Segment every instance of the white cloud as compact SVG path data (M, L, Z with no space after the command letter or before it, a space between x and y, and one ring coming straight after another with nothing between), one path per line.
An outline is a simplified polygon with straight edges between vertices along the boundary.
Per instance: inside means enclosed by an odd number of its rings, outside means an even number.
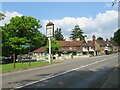
M106 5L106 7L111 7L112 6L112 2L108 2Z
M61 19L51 20L50 21L51 21L55 24L55 28L60 27L62 28L62 32L65 38L65 39L69 40L70 35L72 30L77 23L84 32L84 34L88 35L89 38L91 38L94 33L97 37L101 36L105 38L108 38L112 36L115 31L116 29L117 31L118 25L118 11L112 10L109 11L104 12L106 13L101 13L97 14L95 18L89 17L80 17L76 18L72 17L65 17ZM17 16L21 16L23 15L19 13L14 11L13 12L9 12L7 11L4 13L5 15L6 16L4 20L0 21L0 26L2 26L6 23L9 23L9 20L13 17ZM45 29L46 31L45 27L46 25L49 21L50 20L44 20L42 21L43 25L43 28L39 30L44 34L45 34Z
M9 23L11 18L17 16L21 16L23 15L19 13L14 11L13 12L9 12L7 11L3 14L5 14L5 19L0 21L0 26L4 26L5 22L7 25Z
M89 38L91 38L94 33L97 37L102 36L104 38L108 38L112 36L115 30L117 30L118 26L118 11L113 10L109 11L106 11L105 13L101 13L97 14L95 18L87 17L80 17L76 18L72 17L64 17L63 19L49 20L52 21L55 25L55 29L56 27L60 27L62 28L62 32L66 39L68 39L68 37L69 37L72 30L77 23L84 32L84 34L88 35ZM45 25L48 23L48 20L44 20L42 21L43 23L43 29L42 30L41 30L44 34L45 32ZM44 31L42 31L43 30L44 30Z

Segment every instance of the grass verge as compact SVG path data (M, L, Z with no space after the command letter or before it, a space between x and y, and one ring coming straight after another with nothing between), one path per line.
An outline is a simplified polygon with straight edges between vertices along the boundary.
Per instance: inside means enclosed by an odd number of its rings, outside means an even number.
M53 62L50 64L47 62L31 62L31 64L29 67L29 62L25 62L23 63L16 63L16 67L14 69L13 64L14 63L8 64L6 64L0 65L0 70L2 70L2 73L14 72L17 71L24 70L32 68L40 67L54 64L58 64L61 62Z

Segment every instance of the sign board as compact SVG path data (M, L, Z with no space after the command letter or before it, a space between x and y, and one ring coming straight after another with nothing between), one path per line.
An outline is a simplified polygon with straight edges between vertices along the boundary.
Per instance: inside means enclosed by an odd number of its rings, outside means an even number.
M48 60L49 58L49 64L51 64L51 43L50 36L51 38L54 34L54 24L52 22L48 22L50 23L47 23L46 28L46 36L48 37L49 43L49 55Z
M29 45L22 45L23 48L27 48L31 46Z
M51 25L46 25L46 33L47 37L52 37L54 33L54 24L49 24Z

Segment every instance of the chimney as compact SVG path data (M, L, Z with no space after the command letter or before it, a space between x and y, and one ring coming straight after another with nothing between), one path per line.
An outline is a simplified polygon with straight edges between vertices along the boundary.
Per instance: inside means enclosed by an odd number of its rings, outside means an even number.
M109 41L107 37L106 42L106 46L109 46Z
M93 43L93 47L95 51L95 44L96 36L94 34L92 37L93 41L92 39Z
M85 35L84 38L84 39L87 44L88 40L87 35Z
M94 34L92 37L93 41L97 40L96 39L96 36Z

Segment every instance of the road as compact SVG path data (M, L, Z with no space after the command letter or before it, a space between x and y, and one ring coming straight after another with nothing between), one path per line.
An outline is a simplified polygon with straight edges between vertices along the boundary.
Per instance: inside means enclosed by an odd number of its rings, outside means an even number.
M2 80L3 80L2 84L3 88L40 88L97 88L101 87L101 86L105 81L111 72L113 70L114 66L118 65L118 54L110 54L112 55L107 55L92 57L77 58L73 60L65 60L64 62L60 64L47 66L29 70L5 74L2 75Z

